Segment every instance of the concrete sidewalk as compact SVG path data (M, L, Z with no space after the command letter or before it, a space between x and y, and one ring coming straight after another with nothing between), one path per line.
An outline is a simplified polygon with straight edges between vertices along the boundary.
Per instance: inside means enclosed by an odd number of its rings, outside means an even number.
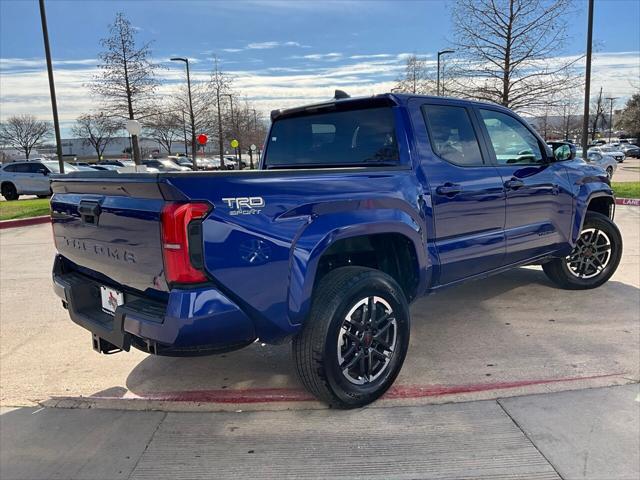
M508 478L549 479L556 478L637 479L640 475L640 390L638 384L622 386L535 395L488 401L410 407L370 408L351 411L319 410L200 413L174 413L80 409L3 409L0 418L0 477L4 479L46 479L311 478Z

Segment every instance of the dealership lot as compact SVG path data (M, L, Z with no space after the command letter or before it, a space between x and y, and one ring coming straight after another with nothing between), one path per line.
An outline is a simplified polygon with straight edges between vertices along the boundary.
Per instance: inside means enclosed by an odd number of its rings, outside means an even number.
M617 221L623 233L625 248L621 266L611 281L597 290L574 292L555 289L537 267L523 268L485 280L477 281L418 301L412 306L413 324L410 352L396 385L378 405L399 404L407 405L478 399L636 382L639 377L640 295L639 243L640 216L637 207L618 207ZM1 263L0 328L2 406L65 405L87 405L142 409L149 408L223 410L271 408L322 408L302 390L291 367L289 346L263 346L258 342L246 349L214 357L186 358L152 357L135 350L106 357L92 352L89 333L72 323L51 288L50 267L54 252L49 225L3 230L0 234Z
M554 289L538 267L523 268L418 300L412 307L413 325L410 351L399 379L384 398L366 408L349 411L328 410L302 390L291 367L289 346L266 346L256 343L244 350L213 357L189 358L154 357L135 351L102 357L91 350L89 333L72 323L51 290L50 265L54 251L49 224L0 231L0 388L0 477L11 479L58 478L129 479L162 478L208 478L214 470L219 478L278 478L541 478L637 478L640 473L638 452L640 351L640 208L618 206L616 219L626 244L621 265L612 280L597 290L573 292Z

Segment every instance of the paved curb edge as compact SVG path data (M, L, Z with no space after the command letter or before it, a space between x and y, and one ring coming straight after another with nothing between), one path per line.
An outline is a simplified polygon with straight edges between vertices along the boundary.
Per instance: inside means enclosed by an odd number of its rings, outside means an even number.
M640 206L640 199L634 198L616 198L616 202L614 202L618 205L633 206Z
M13 228L21 227L40 224L48 223L51 221L51 217L48 215L43 216L33 217L18 219L0 221L0 229Z

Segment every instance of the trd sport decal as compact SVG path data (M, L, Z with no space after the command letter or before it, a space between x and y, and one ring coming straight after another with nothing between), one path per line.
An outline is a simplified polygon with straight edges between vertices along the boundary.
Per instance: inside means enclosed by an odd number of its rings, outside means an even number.
M252 215L259 214L265 205L265 200L261 197L236 197L234 198L222 198L222 201L225 202L230 209L230 215Z

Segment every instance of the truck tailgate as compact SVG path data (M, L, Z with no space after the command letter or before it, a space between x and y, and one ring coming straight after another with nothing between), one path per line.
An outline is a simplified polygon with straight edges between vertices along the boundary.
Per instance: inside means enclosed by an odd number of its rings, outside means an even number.
M98 272L96 276L121 286L141 291L153 290L168 291L163 271L163 260L161 238L161 213L165 200L155 175L118 175L117 179L103 175L99 177L80 177L53 181L52 186L54 194L51 201L53 233L57 249L64 257L89 271Z

